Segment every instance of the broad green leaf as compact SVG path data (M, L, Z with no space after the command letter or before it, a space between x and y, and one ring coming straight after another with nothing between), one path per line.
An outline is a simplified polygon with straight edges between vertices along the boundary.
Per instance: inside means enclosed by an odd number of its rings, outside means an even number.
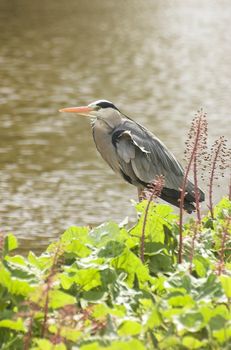
M78 256L79 257L86 257L90 255L91 251L86 245L86 244L81 242L77 239L72 239L70 242L66 243L65 248L65 252L70 253L72 253Z
M206 324L209 324L211 319L214 318L213 322L211 324L215 325L216 321L217 319L219 324L220 324L218 316L222 317L222 319L224 319L229 320L231 317L230 313L226 305L219 305L215 307L212 303L211 304L203 305L199 308L200 313L203 315L204 320Z
M90 231L89 236L95 246L100 247L104 247L107 243L108 242L112 240L116 240L118 242L122 242L127 238L127 234L125 230L119 228L118 224L117 224L113 222L109 222L101 225L97 227Z
M143 283L149 280L149 275L147 267L143 265L140 259L133 253L128 249L125 249L123 253L123 254L118 257L113 259L111 263L113 267L117 269L118 270L122 270L126 272L128 276L127 278L127 282L130 287L132 287L136 275L138 279L139 283Z
M39 269L40 270L46 270L50 268L53 264L53 255L51 255L47 253L43 253L41 256L37 257L33 252L29 252L28 257L28 262L32 265Z
M51 285L49 290L47 290L48 286L45 284L37 287L31 295L30 300L37 304L42 308L44 308L46 300L48 297L49 307L53 309L57 309L63 307L67 305L71 305L76 304L76 298L73 296L57 289L52 289Z
M196 255L193 259L193 263L195 267L196 272L199 277L205 277L207 273L209 267L209 263L207 259L203 258L202 256Z
M145 228L145 239L154 242L159 242L164 243L165 239L165 226L169 228L171 227L170 221L176 219L176 215L172 214L172 209L170 206L162 204L157 205L153 202L151 202L149 208ZM140 213L142 213L136 226L134 226L130 232L131 235L137 236L141 236L144 222L145 213L147 206L147 199L136 205L136 210Z
M12 276L10 272L6 269L4 265L0 262L0 285L1 285L8 289L9 293L10 293L17 295L29 296L30 292L34 290L34 286L30 284L30 281L29 281Z
M140 334L142 330L142 325L136 321L128 320L122 323L119 328L118 331L119 336L130 336Z
M108 315L112 315L118 317L124 317L125 315L125 308L121 305L114 305L114 308L110 308L104 304L98 304L94 306L94 307L92 315L93 317L99 319L104 318Z
M10 263L11 263L16 266L19 265L20 267L22 266L26 266L27 264L27 263L24 257L19 255L16 255L12 256L7 256L5 257L5 261L9 262Z
M223 328L225 328L227 321L223 316L219 315L216 315L212 317L209 322L210 328L213 330L219 330Z
M122 243L115 241L110 241L108 242L107 242L106 246L100 250L98 255L101 257L110 258L115 257L121 255L125 247L126 246Z
M105 316L106 316L110 313L109 311L109 307L104 304L98 304L94 306L93 317L98 318L105 318Z
M231 335L231 326L229 326L224 328L223 328L219 330L216 330L212 332L213 337L218 340L219 344L223 344L227 342L228 344L228 341L230 345Z
M67 290L67 289L71 289L70 288L75 282L73 278L71 277L66 273L63 273L59 275L59 277L62 287Z
M88 291L83 291L82 293L82 297L85 301L89 301L94 302L98 301L102 299L104 299L106 292L105 290L100 290L102 289L98 290L93 289Z
M10 233L5 237L4 242L3 255L6 255L11 251L17 248L18 246L17 238L11 233Z
M177 323L177 326L179 330L185 329L191 332L196 332L203 328L204 326L204 321L203 317L201 313L197 311L188 311L188 310L183 314L178 317L178 318L179 323Z
M172 349L170 350L178 349L181 344L181 339L178 337L174 335L169 335L171 336L164 337L161 340L158 344L158 346L161 350Z
M149 317L148 318L148 319L144 327L146 328L144 329L149 329L153 330L156 327L160 326L162 322L162 320L158 311L156 307L154 306Z
M73 296L58 290L53 289L49 291L49 306L54 309L60 308L65 306L67 305L71 305L76 304L76 298Z
M227 198L229 197L225 197L215 206L214 210L214 214L215 218L217 218L221 220L226 219L224 218L230 217L231 213L231 201Z
M150 256L159 254L163 252L167 253L167 250L165 244L158 242L146 242L144 248L145 255L149 255Z
M71 226L62 234L61 238L61 242L65 244L66 243L68 244L74 240L78 240L80 242L84 244L87 243L91 243L91 241L89 235L89 228L87 227L83 227Z
M197 349L201 349L205 344L205 342L199 340L194 337L190 336L185 336L182 341L182 345L188 349L192 350Z
M198 295L198 299L212 299L217 295L221 295L221 288L220 284L216 275L212 273L210 273L206 279L200 279L200 280L196 282L197 286Z
M110 346L109 346L105 348L100 349L102 350L147 350L145 345L140 341L136 339L130 339L132 340L122 341L113 341Z
M164 253L160 253L150 257L149 266L150 272L154 273L163 272L168 272L173 271L173 264L172 257Z
M231 299L231 276L225 275L224 275L220 276L220 278L221 284L228 299Z
M178 296L173 296L169 298L168 299L168 304L174 307L185 307L189 308L189 307L194 305L195 303L190 295L176 295Z
M25 327L21 318L16 319L18 320L13 320L5 319L0 321L0 328L7 328L13 330L25 332L26 331Z
M101 278L99 270L94 268L90 268L88 269L83 269L76 272L75 276L73 276L73 279L84 291L88 291L92 289L101 285Z

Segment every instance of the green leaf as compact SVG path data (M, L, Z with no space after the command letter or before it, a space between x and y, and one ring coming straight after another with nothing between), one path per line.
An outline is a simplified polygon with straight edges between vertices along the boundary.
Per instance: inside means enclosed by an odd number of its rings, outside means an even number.
M209 268L209 264L208 260L201 256L197 255L195 255L193 259L193 263L195 267L196 272L199 277L205 277Z
M174 307L186 307L193 306L195 304L191 296L189 295L179 295L175 296L168 298L168 304Z
M61 242L65 244L65 243L69 244L71 241L76 240L84 244L85 243L91 243L91 241L89 235L89 228L87 227L83 227L71 226L62 234L61 238Z
M92 289L101 285L101 278L99 270L95 268L90 268L88 269L83 269L76 272L75 276L72 277L75 282L85 291L88 291Z
M120 305L114 305L114 308L110 308L104 304L98 304L94 306L94 310L92 314L93 317L99 319L103 318L104 319L107 315L111 315L119 317L124 317L125 315L125 310L124 306Z
M136 275L138 279L139 283L143 284L145 282L149 280L149 275L147 267L143 265L140 259L133 253L128 249L125 249L123 253L123 254L118 257L113 259L111 263L114 268L125 271L127 274L127 281L128 285L132 287Z
M94 246L100 247L104 247L107 243L108 242L113 240L118 242L122 242L126 240L127 238L127 233L125 229L120 229L118 225L119 224L117 224L113 222L109 222L101 225L93 229L89 234L89 236Z
M225 197L215 206L214 210L214 214L215 218L222 220L226 218L231 216L231 201L227 198L229 197Z
M0 321L0 328L7 328L13 330L25 332L26 330L24 326L23 322L21 318L16 319L18 320L13 320L5 319Z
M212 334L214 338L218 340L219 344L222 344L230 341L231 337L231 326L226 327L219 330L213 331Z
M228 299L231 299L231 276L225 275L224 275L220 276L220 278L221 284Z
M202 348L205 344L205 342L199 340L194 337L190 336L185 336L182 341L182 345L188 349L192 350L194 349L198 349Z
M85 227L78 227L72 226L65 231L61 237L61 242L66 253L72 253L75 257L75 255L79 257L88 257L91 252L91 250L87 245L91 244L92 242L89 235L89 228Z
M153 330L153 328L160 326L162 324L162 320L158 311L156 307L154 305L154 307L151 312L150 316L149 316L147 321L144 327L146 328L144 329L149 329Z
M136 335L141 333L142 327L140 323L136 321L128 320L122 323L119 328L118 331L119 336L129 336Z
M4 241L3 256L7 255L9 252L17 248L18 246L17 238L11 233L10 233L5 237Z
M124 250L125 246L124 244L116 241L110 241L106 244L105 248L103 248L99 251L98 256L101 257L109 258L116 257L122 254L123 250Z
M149 266L150 272L154 273L163 272L168 272L173 271L173 264L171 256L161 253L162 254L157 254L151 257L149 262Z
M41 270L45 270L49 269L52 265L53 264L53 260L52 259L53 255L51 256L50 254L44 253L41 256L37 257L33 252L29 252L28 257L28 261L31 265L36 267L37 269Z
M161 350L171 349L172 350L181 348L178 346L181 345L181 341L178 337L174 335L170 335L170 336L165 337L160 341L158 345Z
M71 278L68 274L67 276L67 273L63 273L59 275L60 281L63 288L67 290L70 289L70 288L75 282L72 277Z
M150 256L159 254L163 252L167 252L165 244L158 242L147 242L149 243L145 243L144 249L145 255L149 255Z
M191 332L196 332L204 327L204 320L202 315L200 312L191 310L193 311L186 311L184 314L180 315L179 315L178 319L179 323L177 325L179 330L186 329Z
M30 292L34 290L34 286L30 284L30 281L14 277L5 267L0 261L0 277L1 275L0 281L0 285L1 285L8 289L9 293L15 294L16 295L20 295L27 296L31 293Z
M170 206L163 204L159 204L157 205L153 202L151 202L149 208L146 222L145 233L145 239L154 242L158 242L165 243L165 235L166 227L171 229L171 223L176 217L176 215L172 214L173 210ZM134 226L130 232L131 235L137 236L141 236L147 204L147 200L145 200L137 204L136 209L139 213L142 213L136 226Z
M213 330L218 330L222 328L225 328L226 323L226 319L220 315L216 315L212 317L209 322L210 328Z
M49 292L49 306L54 309L60 308L65 306L67 305L71 305L76 304L76 298L73 296L63 292L59 290L54 290L54 289Z
M13 256L5 256L5 261L6 261L14 265L14 266L19 265L19 269L22 266L27 266L27 263L24 257L19 255L15 255Z

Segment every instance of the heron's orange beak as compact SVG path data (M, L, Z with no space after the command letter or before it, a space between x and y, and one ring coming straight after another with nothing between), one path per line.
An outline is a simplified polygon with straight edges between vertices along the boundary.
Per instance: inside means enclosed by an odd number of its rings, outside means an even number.
M64 108L59 110L59 112L63 112L76 113L83 115L87 115L94 110L92 109L94 108L91 108L87 106L83 106L79 107L70 107Z

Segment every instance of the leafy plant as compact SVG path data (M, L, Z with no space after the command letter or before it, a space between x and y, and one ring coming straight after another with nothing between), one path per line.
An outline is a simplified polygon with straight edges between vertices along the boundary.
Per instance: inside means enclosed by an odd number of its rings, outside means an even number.
M231 245L230 228L231 202L225 197L214 209L214 216L212 226L210 214L202 219L200 234L195 244L193 257L190 261L190 231L193 224L193 219L183 225L184 245L182 264L178 264L178 216L173 213L170 206L151 202L144 200L135 207L140 216L137 224L129 230L112 222L106 223L91 230L86 227L71 227L60 237L59 241L53 243L39 257L31 252L25 257L12 253L17 247L17 239L11 234L5 238L0 270L0 342L2 350L11 349L55 350L72 349L90 350L147 349L229 349L231 338L231 315L230 311L231 295L230 251ZM144 242L143 263L140 258L140 242L144 220L146 220ZM148 216L146 207L149 202Z

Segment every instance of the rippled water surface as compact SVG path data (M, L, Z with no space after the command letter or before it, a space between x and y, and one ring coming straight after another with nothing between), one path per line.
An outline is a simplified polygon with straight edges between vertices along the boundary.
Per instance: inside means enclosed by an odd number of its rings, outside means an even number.
M186 132L197 109L203 107L208 113L210 140L224 134L228 138L230 134L231 84L230 58L231 50L230 1L196 0L178 0L174 1L150 0L141 1L105 0L42 0L38 1L22 0L0 0L0 154L0 193L1 231L6 232L12 231L23 241L22 249L41 249L71 225L94 225L110 219L120 222L127 216L135 216L129 199L136 199L136 190L115 175L96 152L89 122L74 115L59 114L58 109L66 106L86 104L102 97L112 101L124 112L150 129L165 142L178 158L182 160ZM226 177L216 192L217 199L226 191L228 180Z

